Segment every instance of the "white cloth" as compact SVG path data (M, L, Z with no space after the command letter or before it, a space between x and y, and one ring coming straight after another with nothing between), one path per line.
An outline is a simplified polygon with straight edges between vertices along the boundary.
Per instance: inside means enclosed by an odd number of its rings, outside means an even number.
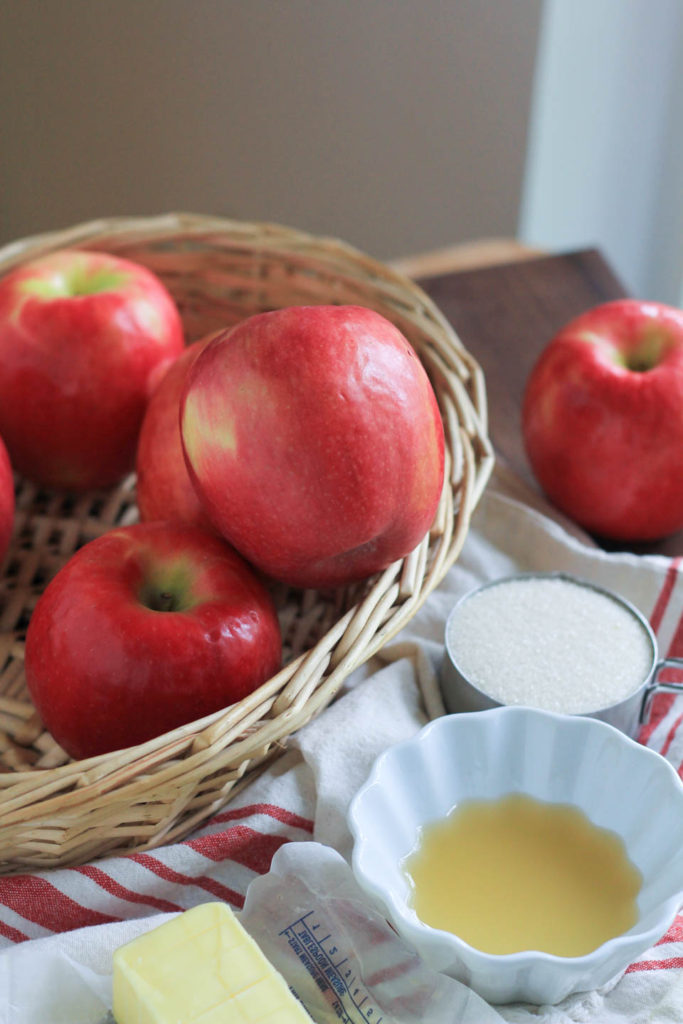
M349 680L344 695L293 739L290 750L190 839L146 854L106 859L84 867L0 878L0 1024L20 1024L97 1021L96 1000L80 1019L64 1002L57 1008L50 999L54 978L41 976L46 950L62 949L76 978L80 962L105 972L115 946L158 920L155 916L221 897L239 909L250 881L267 870L273 854L284 842L318 840L348 857L352 846L345 815L351 798L366 777L376 756L391 744L414 733L440 709L436 678L442 654L445 618L457 598L477 584L518 571L564 570L609 587L631 600L652 621L662 654L683 654L683 592L677 560L628 554L608 554L579 542L554 521L490 488L476 513L460 559L400 636ZM558 1007L480 1007L481 1022L565 1024L679 1024L683 1019L683 919L679 918L661 944L650 950L606 991L571 997ZM642 738L679 768L683 761L682 698L667 695L656 700L655 719ZM10 981L29 963L34 1017ZM16 1017L17 999L25 1016Z

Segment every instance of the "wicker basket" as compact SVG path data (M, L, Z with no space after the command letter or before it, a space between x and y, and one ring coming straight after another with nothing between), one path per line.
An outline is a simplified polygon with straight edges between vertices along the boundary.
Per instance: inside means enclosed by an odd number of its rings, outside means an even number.
M136 747L78 762L70 761L44 729L27 696L23 672L23 643L32 608L47 582L79 546L112 527L137 519L134 476L113 490L76 497L44 491L19 478L14 538L3 568L0 604L1 679L0 683L0 871L83 863L108 854L147 849L181 838L216 812L259 768L282 751L287 737L327 706L349 673L372 656L404 626L457 558L493 462L487 431L484 382L481 371L427 296L408 279L336 240L318 238L279 226L181 214L150 218L102 220L11 244L0 251L0 273L48 251L69 246L108 251L147 265L164 281L178 304L189 342L259 311L292 304L351 303L372 307L397 324L416 348L433 382L446 432L446 481L433 528L414 552L367 582L328 593L279 587L276 594L285 644L285 668L240 703Z

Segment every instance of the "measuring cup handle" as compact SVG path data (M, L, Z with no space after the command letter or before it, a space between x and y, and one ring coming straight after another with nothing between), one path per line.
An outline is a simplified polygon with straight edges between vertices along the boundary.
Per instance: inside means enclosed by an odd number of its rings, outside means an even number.
M659 682L659 673L666 668L677 668L683 670L683 658L673 657L668 657L660 660L655 665L651 679L645 689L641 706L640 721L641 726L648 721L653 698L658 691L664 692L683 693L683 682Z

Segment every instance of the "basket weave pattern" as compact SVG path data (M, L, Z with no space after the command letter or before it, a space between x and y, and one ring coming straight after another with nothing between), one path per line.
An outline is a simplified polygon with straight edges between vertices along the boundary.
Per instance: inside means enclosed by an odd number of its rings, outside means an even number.
M23 669L24 639L31 612L43 588L78 547L109 529L137 519L134 475L110 491L76 496L46 492L18 478L15 529L0 583L0 871L83 863L103 855L147 849L182 838L216 812L258 769L283 751L286 738L329 704L350 672L372 656L405 625L457 558L493 463L488 433L483 373L428 297L410 280L337 240L318 238L283 227L174 213L163 217L104 220L17 242L0 250L0 273L57 248L78 247L110 252L146 265L164 281L179 307L188 343L257 312L295 304L346 303L370 306L394 322L412 342L431 378L442 415L446 437L446 479L432 530L411 554L369 581L325 593L277 586L275 596L284 636L284 668L254 693L233 706L136 747L82 761L71 761L44 729L26 693Z

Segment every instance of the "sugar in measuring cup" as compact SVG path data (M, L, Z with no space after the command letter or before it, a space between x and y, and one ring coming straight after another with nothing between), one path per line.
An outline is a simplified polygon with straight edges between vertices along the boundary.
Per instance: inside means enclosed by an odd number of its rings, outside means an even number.
M656 638L646 618L633 604L610 590L563 572L519 574L488 583L465 594L450 611L445 630L445 649L440 678L445 707L449 712L476 711L504 705L520 705L569 714L585 715L606 721L633 737L647 720L653 696L658 691L683 692L683 683L660 681L661 671L673 667L683 669L683 658L660 658Z

